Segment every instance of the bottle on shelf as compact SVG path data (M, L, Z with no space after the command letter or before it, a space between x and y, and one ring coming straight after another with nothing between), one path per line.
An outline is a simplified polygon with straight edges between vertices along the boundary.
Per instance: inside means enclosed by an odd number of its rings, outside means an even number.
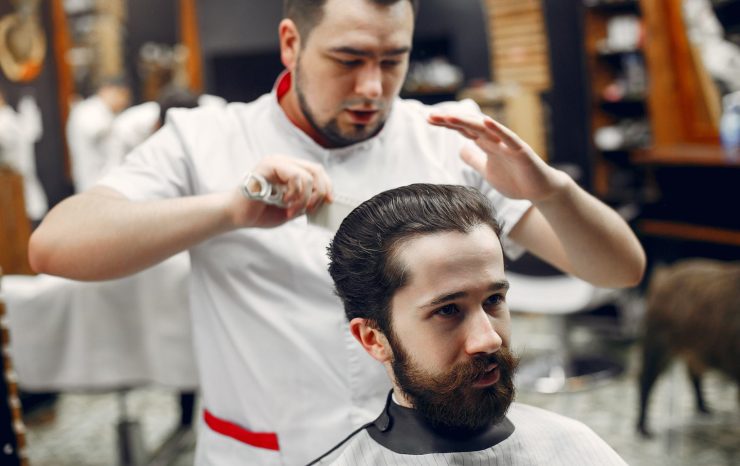
M720 137L726 156L731 160L735 161L740 160L740 91L736 91L723 97L723 113L720 122Z

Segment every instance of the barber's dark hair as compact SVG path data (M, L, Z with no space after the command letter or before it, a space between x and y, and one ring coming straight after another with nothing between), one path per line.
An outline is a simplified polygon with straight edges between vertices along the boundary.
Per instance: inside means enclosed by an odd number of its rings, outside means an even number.
M469 187L450 185L414 184L380 193L357 207L345 218L328 248L330 262L329 271L335 285L335 291L342 301L348 321L357 317L368 319L380 330L387 335L391 335L390 316L390 303L395 292L407 284L408 274L397 257L398 248L405 241L421 235L442 232L457 232L466 233L480 225L489 225L498 237L501 229L495 218L492 204L480 191Z
M284 17L294 21L304 42L308 37L313 28L320 23L323 17L324 9L327 0L284 0ZM379 5L392 5L401 1L410 1L415 14L418 12L419 4L419 0L366 0Z

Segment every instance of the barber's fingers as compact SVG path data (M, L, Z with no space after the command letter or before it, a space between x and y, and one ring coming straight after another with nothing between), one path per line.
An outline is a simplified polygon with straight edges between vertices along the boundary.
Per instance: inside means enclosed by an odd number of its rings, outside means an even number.
M333 202L332 191L332 185L331 180L323 167L316 163L300 160L296 162L312 175L312 189L306 205L306 210L311 211L316 207L320 205L324 202Z
M485 129L482 124L476 124L475 117L473 116L460 117L456 115L451 115L433 114L428 119L429 123L435 126L443 127L457 131L465 137L474 141L483 136Z
M269 181L279 186L284 192L282 198L290 218L305 211L312 209L325 201L331 201L331 195L332 185L327 173L322 166L316 163L290 157L277 155L264 158L254 170L263 175Z
M513 150L520 150L525 144L518 135L505 126L490 118L485 118L484 124L488 130L500 139L508 147Z
M480 173L485 173L487 162L487 155L471 143L467 143L461 150L460 156L464 162Z
M285 190L282 199L290 217L305 210L310 196L313 190L313 178L310 172L304 168L298 165L294 165L276 170L277 179L278 184L282 185Z

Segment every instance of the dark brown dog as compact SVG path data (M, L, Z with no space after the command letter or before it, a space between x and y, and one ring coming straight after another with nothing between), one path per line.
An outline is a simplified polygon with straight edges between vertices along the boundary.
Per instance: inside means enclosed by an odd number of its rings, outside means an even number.
M719 369L740 384L740 262L725 262L701 259L682 260L668 267L658 268L652 276L647 296L643 350L643 366L640 378L640 403L637 429L643 436L650 436L646 423L646 412L651 389L661 373L675 356L681 357L687 364L689 375L696 395L697 409L704 414L708 412L701 390L701 376L707 368Z

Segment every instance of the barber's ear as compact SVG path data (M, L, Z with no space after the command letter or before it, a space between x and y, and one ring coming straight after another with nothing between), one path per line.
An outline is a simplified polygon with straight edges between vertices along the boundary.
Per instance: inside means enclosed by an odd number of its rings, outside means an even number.
M355 318L350 321L350 331L355 338L362 346L371 357L382 363L390 360L392 355L391 349L387 339L384 334L371 323L368 319L360 318Z
M281 60L286 69L290 71L293 71L297 63L297 59L301 44L301 38L296 24L290 19L283 19L279 26L279 36L281 56Z

